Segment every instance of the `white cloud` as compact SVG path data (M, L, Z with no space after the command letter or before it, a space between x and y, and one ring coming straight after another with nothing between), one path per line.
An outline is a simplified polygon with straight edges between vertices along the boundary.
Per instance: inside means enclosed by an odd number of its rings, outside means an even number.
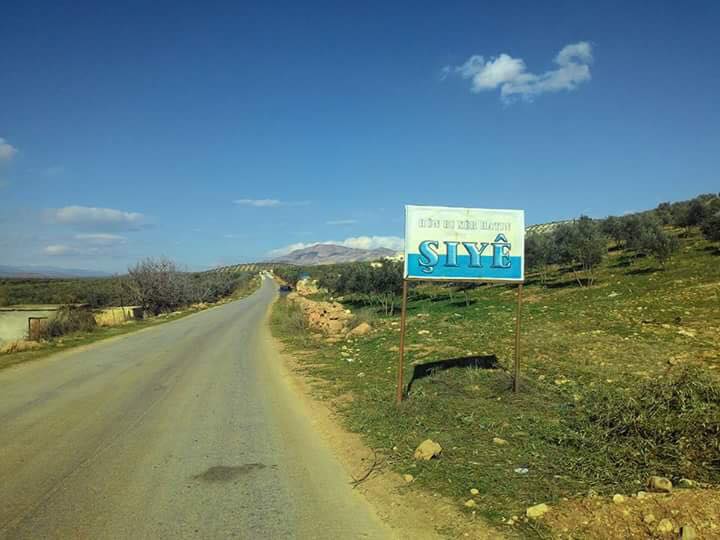
M82 227L91 227L97 229L136 229L143 225L145 218L142 213L132 212L128 212L115 209L78 206L68 206L62 208L50 210L50 214L51 220L57 223L77 226Z
M75 255L79 253L78 249L70 246L59 244L55 244L46 246L43 250L44 254L52 256L60 256Z
M442 72L446 74L454 72L464 79L471 79L471 92L477 93L500 88L501 99L507 103L511 102L517 97L530 101L536 96L548 92L557 92L563 90L574 90L582 83L591 80L590 65L593 59L591 44L585 41L567 45L556 55L554 61L558 68L541 74L528 73L524 60L512 57L505 53L487 60L482 56L473 55L462 65L454 67L446 66Z
M238 239L247 237L247 235L242 233L238 234L239 233L227 233L223 235L223 238L228 239Z
M343 240L331 240L305 243L303 242L294 243L268 252L268 256L275 257L287 254L298 249L302 249L308 247L318 244L330 244L359 249L370 249L385 248L397 251L401 251L404 246L404 239L399 237L391 236L361 236L347 238Z
M334 220L326 221L327 226L328 225L347 225L354 224L358 223L358 221L354 219L344 219L342 220Z
M304 206L309 204L309 201L283 201L276 199L236 199L232 203L243 206L249 206L263 208L286 206Z
M85 243L98 246L113 246L127 243L127 238L119 235L104 233L92 233L90 234L77 234L74 238Z
M10 161L18 152L17 148L8 143L4 138L0 138L0 161Z

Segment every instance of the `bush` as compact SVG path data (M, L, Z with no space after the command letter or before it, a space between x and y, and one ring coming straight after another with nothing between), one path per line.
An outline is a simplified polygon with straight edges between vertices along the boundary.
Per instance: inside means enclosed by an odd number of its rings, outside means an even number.
M352 322L350 326L355 327L362 323L367 323L371 325L375 324L377 318L377 314L374 308L367 307L358 310L353 313L353 317Z
M76 332L89 332L94 330L97 326L94 316L89 310L75 308L68 306L63 306L58 310L54 316L48 319L45 323L38 326L32 337L38 339L45 339L47 340Z
M211 303L231 295L241 283L250 279L251 273L206 272L194 273L181 272L173 261L166 259L155 259L147 258L128 270L128 276L123 282L127 296L146 310L155 315L195 303Z
M613 484L619 477L642 482L652 473L670 477L686 477L708 482L720 482L720 385L698 369L688 369L675 376L648 382L625 391L613 390L598 390L585 397L583 404L566 417L564 434L557 442L579 449L577 460L572 466L583 476L589 476L600 482Z
M157 259L147 258L128 270L128 283L136 302L146 310L156 315L165 311L170 311L182 304L186 298L187 281L183 277L173 262L167 259Z

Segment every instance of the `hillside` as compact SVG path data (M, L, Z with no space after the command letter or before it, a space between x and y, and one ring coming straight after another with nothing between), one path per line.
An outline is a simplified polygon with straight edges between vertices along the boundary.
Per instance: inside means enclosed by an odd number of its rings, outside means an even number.
M393 402L399 334L399 314L388 316L367 304L363 294L349 294L339 299L372 326L372 332L360 338L317 339L284 321L297 321L288 305L278 303L274 318L277 335L296 351L309 376L325 381L320 387L329 398L341 398L339 412L349 425L398 472L413 475L412 485L453 497L461 508L470 506L498 525L526 537L554 537L558 531L573 531L557 538L651 538L659 521L666 518L679 527L687 523L707 523L715 519L702 509L720 508L720 494L714 489L679 489L671 497L640 500L648 477L658 474L682 485L718 485L720 445L720 249L694 229L666 228L679 242L679 250L665 263L613 244L591 287L578 285L572 268L553 266L544 277L531 271L526 282L522 320L520 394L510 392L516 288L502 285L417 284L410 292L406 346L406 400L399 409ZM429 437L444 448L440 459L418 463L412 456L418 444ZM524 519L525 509L543 501L552 509L540 532ZM489 368L454 368L451 359L479 358L491 360ZM614 494L624 495L622 506L611 501ZM653 520L647 517L648 504L655 510Z
M385 248L380 248L369 250L356 248L352 248L331 244L318 244L305 248L295 250L286 255L273 259L273 262L294 264L299 265L319 265L352 262L372 261L388 257L392 257L396 255L395 251Z

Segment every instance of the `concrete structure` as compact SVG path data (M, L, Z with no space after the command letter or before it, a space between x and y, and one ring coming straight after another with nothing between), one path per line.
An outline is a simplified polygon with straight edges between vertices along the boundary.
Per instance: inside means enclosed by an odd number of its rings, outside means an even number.
M29 318L49 318L55 315L55 314L61 306L57 305L16 305L18 306L0 307L0 344L10 341L23 340L28 338Z

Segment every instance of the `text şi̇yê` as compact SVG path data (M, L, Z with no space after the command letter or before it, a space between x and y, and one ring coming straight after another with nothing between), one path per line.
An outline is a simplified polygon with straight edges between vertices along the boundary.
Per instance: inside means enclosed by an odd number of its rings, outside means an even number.
M498 234L493 242L468 242L444 241L446 253L445 267L458 267L458 247L461 243L469 257L469 268L482 268L482 255L488 247L492 245L492 268L511 268L511 259L510 255L511 245L504 234ZM432 273L440 260L438 249L440 242L435 240L427 240L419 243L419 264L424 273Z

